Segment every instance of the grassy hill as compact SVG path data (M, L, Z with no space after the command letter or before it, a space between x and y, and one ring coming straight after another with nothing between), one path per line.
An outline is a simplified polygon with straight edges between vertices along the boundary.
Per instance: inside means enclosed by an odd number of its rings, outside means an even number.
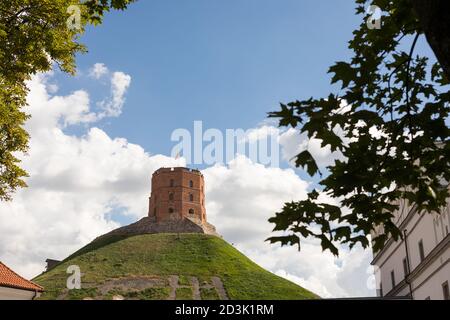
M305 299L318 298L315 294L287 280L277 276L260 267L222 239L202 234L148 234L130 237L114 236L99 238L73 254L53 269L40 275L32 280L46 288L42 299L82 299L86 298L103 299L110 299L116 294L128 299L295 299ZM82 288L78 290L66 290L67 267L71 265L79 265L82 275Z

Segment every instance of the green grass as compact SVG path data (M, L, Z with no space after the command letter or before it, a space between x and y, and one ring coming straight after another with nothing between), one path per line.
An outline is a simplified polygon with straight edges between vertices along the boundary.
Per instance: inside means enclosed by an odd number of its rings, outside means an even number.
M219 300L219 296L215 288L200 288L200 293L202 301L203 300Z
M189 286L191 285L190 280L191 276L181 275L179 276L178 285L183 286Z
M67 299L72 300L82 300L82 299L87 297L94 298L96 297L98 293L96 288L90 288L82 289L84 288L80 289L76 289L70 290L68 292Z
M192 300L193 298L193 292L192 288L188 287L184 287L180 288L177 288L176 293L176 299L179 300Z
M133 291L123 294L124 297L127 298L145 300L163 300L168 298L169 294L169 288L148 288L141 291Z
M276 276L257 265L233 247L220 238L201 234L150 234L130 237L107 237L96 240L73 254L53 269L37 277L33 280L45 288L42 299L54 299L64 291L67 278L66 268L70 265L79 265L82 275L82 288L94 288L112 279L135 276L152 276L166 279L171 275L179 275L179 285L190 285L189 279L193 276L197 277L201 287L203 281L211 283L210 278L215 275L220 278L230 299L305 299L318 298L318 296L283 278ZM147 294L138 294L136 298L143 299L152 299L151 289ZM186 289L191 290L190 294L192 298L192 288L179 288L178 291L184 296ZM200 292L206 296L218 299L218 295ZM168 294L161 294L161 298L166 298Z

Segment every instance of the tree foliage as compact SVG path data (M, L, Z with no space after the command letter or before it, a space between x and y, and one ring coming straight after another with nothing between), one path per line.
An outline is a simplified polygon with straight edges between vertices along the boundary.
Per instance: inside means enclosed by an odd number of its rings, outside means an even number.
M450 194L447 187L450 178L450 131L446 123L449 115L450 93L447 86L449 82L439 62L431 65L428 57L415 54L415 46L424 33L420 20L409 0L376 0L372 1L356 0L356 14L363 16L361 24L353 33L349 46L353 53L350 61L339 61L330 67L331 83L340 84L341 89L323 98L312 98L281 104L281 110L269 113L269 117L279 118L279 126L297 127L309 137L322 140L322 147L329 146L331 150L342 153L342 158L327 168L327 175L320 177L320 189L340 205L332 205L319 201L317 190L312 191L306 200L288 203L269 221L275 224L274 231L282 231L283 235L269 238L269 242L278 242L284 245L300 244L301 237L312 237L320 240L323 249L338 255L338 244L346 244L352 247L358 243L367 248L369 244L368 235L379 226L385 231L372 239L375 251L379 250L390 236L396 240L403 235L392 220L400 199L406 199L410 204L418 207L419 212L438 212ZM366 8L368 4L377 5L383 12L381 29L369 29L366 23ZM305 151L296 156L296 166L304 167L312 177L321 172L310 152Z
M91 0L82 2L73 0L1 0L0 5L0 200L10 200L12 194L17 188L26 186L24 179L28 174L19 166L20 161L17 157L17 153L24 153L27 149L29 136L24 128L24 124L28 117L22 110L26 103L27 88L25 83L36 73L49 71L55 63L61 70L71 74L75 74L75 53L85 52L86 48L79 43L79 39L87 23L97 24L101 23L103 14L111 9L125 9L133 0ZM80 23L78 27L69 26L68 22L76 12L68 8L76 4L80 14Z

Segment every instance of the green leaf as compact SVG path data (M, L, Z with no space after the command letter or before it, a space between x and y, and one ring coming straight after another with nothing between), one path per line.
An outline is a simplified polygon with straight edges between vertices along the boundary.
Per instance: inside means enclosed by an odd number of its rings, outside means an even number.
M340 61L342 62L338 62L330 68L328 72L330 73L334 73L334 76L332 78L331 83L335 83L339 81L342 81L342 88L348 87L351 81L355 81L356 73L355 69L353 69L349 63L344 62Z
M292 126L294 129L297 125L297 124L302 122L301 118L295 115L293 107L288 106L284 104L280 104L281 108L281 111L273 112L269 112L268 115L269 118L281 118L279 121L279 126Z
M298 249L300 252L300 240L298 236L294 235L288 235L290 236L271 237L265 240L268 241L271 243L275 243L280 242L282 246L288 245L292 246L294 245L298 245Z
M298 167L304 167L306 166L308 174L311 176L315 175L319 170L317 165L314 159L308 150L305 150L297 155L296 158L295 165Z
M321 239L321 246L323 251L330 250L330 251L333 255L337 256L339 255L339 251L338 250L334 245L328 238L328 237L323 234L318 237Z

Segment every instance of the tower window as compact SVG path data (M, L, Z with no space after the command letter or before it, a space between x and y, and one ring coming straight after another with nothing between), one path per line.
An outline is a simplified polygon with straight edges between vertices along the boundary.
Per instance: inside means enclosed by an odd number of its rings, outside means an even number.
M174 185L174 179L171 179L170 182L170 187L173 187Z
M174 209L173 208L169 208L169 213L174 213Z
M392 287L394 288L396 284L395 278L395 274L393 269L391 272L391 279Z
M193 194L189 194L189 201L193 202L194 201L194 197Z
M193 188L193 182L191 179L189 182L189 187L192 188Z
M169 193L169 200L172 200L170 201L174 200L174 194L173 193Z
M194 215L194 209L189 209L189 213L190 215Z

